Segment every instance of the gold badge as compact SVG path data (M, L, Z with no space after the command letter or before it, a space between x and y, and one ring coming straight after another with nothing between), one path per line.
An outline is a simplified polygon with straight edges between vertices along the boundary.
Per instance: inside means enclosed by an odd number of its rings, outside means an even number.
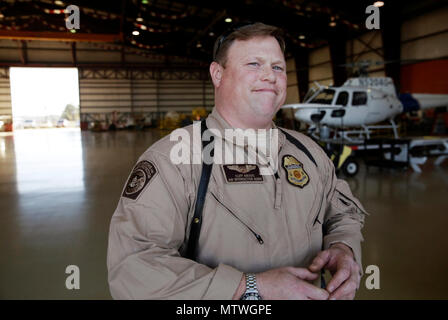
M286 171L289 182L294 185L303 188L310 181L309 177L303 168L303 164L294 157L290 155L283 156L283 166Z

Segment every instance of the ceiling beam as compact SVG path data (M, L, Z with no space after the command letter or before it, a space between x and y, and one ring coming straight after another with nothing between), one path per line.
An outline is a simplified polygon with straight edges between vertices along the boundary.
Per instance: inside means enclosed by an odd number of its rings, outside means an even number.
M49 32L42 32L20 31L4 31L0 30L0 39L19 40L29 40L52 41L84 42L115 42L122 41L122 35L118 34L97 34L75 33Z

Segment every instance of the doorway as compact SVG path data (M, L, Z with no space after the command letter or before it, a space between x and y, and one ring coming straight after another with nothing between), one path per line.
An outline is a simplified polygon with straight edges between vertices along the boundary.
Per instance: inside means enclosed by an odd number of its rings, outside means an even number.
M79 91L78 72L77 68L45 68L11 67L10 72L11 98L14 130L35 129L72 128L79 128L80 113L79 112Z

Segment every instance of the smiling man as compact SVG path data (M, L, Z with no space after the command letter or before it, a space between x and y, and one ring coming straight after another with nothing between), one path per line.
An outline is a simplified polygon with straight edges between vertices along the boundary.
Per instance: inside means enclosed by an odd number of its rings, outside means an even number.
M215 88L215 98L217 110L221 116L228 120L233 127L238 128L270 129L272 118L286 99L286 65L283 52L277 40L273 37L265 37L259 36L246 41L238 40L234 42L226 57L216 57L223 60L219 63L215 60L210 67L210 71Z
M247 154L260 151L244 141L236 142L223 132L239 129L254 130L253 137L269 140L278 161L269 174L262 174L263 162L248 163L246 156L243 162L201 164L174 164L169 157L175 142L167 137L155 143L140 157L129 178L111 222L108 255L109 282L112 296L119 299L321 299L353 299L360 282L361 270L361 230L366 212L350 191L348 184L336 177L333 165L318 145L302 134L276 127L271 120L285 100L287 81L284 53L285 45L279 29L258 22L233 29L217 39L214 49L214 59L209 68L215 91L215 108L202 125L203 138L208 130L215 133L213 143L203 142L203 149L218 146L217 140L222 138L224 144ZM326 268L333 276L326 288L322 288L320 274ZM187 132L193 133L193 126L188 126ZM270 133L261 136L260 131Z

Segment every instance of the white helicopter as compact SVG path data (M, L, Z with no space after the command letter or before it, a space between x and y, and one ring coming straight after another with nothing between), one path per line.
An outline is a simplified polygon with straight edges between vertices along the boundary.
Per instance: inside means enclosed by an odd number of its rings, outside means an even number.
M282 109L294 109L294 115L297 120L310 124L308 131L317 139L326 140L330 138L331 131L334 131L333 139L341 138L349 142L362 141L370 138L371 131L377 129L393 129L394 138L398 138L397 126L393 120L399 113L442 106L448 106L448 94L403 94L398 96L392 79L388 77L367 77L366 68L373 63L366 61L360 63L360 77L350 78L340 87L323 86L315 82L317 88L312 88L305 97L303 103L283 105ZM374 125L387 120L391 125ZM349 130L339 130L344 128L358 128Z

